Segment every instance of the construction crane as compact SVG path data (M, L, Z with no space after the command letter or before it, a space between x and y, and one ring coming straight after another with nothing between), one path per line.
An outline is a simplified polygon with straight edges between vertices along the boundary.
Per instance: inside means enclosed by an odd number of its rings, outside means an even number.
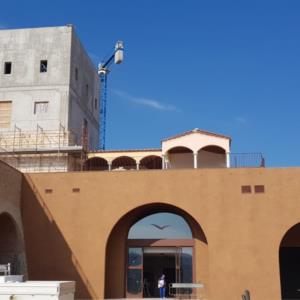
M98 73L100 80L101 87L100 88L100 108L99 121L100 125L99 136L99 150L105 150L106 144L106 116L107 110L106 112L107 102L107 78L110 71L109 67L114 63L118 64L122 63L123 59L124 46L122 41L117 41L115 45L115 49L111 55L101 63L98 66Z

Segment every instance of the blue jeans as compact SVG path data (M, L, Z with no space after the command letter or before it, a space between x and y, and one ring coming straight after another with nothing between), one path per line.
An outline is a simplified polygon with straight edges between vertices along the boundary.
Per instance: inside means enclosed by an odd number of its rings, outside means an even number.
M160 298L165 298L166 290L166 288L165 287L161 287L160 289L159 287L160 293Z

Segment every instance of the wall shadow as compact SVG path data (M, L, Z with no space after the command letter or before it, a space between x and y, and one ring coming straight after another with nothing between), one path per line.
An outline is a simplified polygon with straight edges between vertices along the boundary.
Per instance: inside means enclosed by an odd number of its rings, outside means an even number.
M23 176L22 189L21 209L26 253L28 269L28 280L56 280L54 281L68 280L76 282L76 286L75 299L99 299L91 286L80 265L64 238L48 208L29 177L30 176Z

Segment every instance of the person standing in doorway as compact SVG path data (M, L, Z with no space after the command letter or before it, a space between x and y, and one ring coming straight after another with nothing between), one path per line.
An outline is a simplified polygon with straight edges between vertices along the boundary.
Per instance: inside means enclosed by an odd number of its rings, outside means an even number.
M158 282L158 286L160 293L160 298L165 298L166 290L166 285L165 276L163 273L162 275L159 279Z

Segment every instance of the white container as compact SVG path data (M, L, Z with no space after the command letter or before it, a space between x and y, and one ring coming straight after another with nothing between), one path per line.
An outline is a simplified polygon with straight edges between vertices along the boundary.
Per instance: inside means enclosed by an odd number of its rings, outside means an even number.
M5 276L0 276L0 285L1 283L14 282L23 282L23 275L3 275Z
M0 283L0 300L37 300L74 300L75 286L75 282L71 281L28 281L26 282L12 282Z

